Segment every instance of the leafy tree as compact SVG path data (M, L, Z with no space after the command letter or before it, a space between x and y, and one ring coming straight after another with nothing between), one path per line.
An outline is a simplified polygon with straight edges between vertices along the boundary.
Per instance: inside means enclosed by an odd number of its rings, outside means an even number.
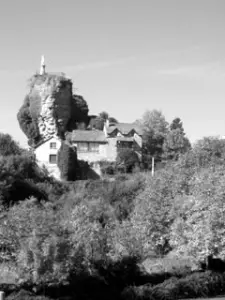
M170 130L173 130L180 129L181 132L184 133L183 123L182 123L181 119L177 117L177 118L174 119L171 123L169 127Z
M118 123L118 120L117 119L113 117L109 117L109 123Z
M148 158L154 156L156 162L161 160L162 153L163 149L163 145L165 137L168 131L168 124L164 116L161 111L155 110L151 110L153 111L146 111L143 116L141 120L137 121L143 126L144 130L143 137L143 152L144 160L148 160Z
M18 155L23 154L21 153L25 151L19 146L17 142L15 142L9 134L6 134L0 133L0 155L6 156L13 155Z
M177 252L182 255L187 254L191 256L199 262L204 260L210 255L221 257L223 260L225 253L225 242L224 238L225 228L224 212L225 214L224 195L225 191L224 186L225 173L223 169L218 167L215 171L207 169L203 170L199 173L196 173L194 180L193 178L192 193L185 201L185 206L181 207L180 211L172 227L171 236L171 243Z
M197 166L204 167L208 167L211 165L224 165L225 161L225 140L217 137L204 137L204 138L196 142L193 147L193 154L195 158L195 162Z
M32 117L30 109L30 100L29 95L26 95L23 105L22 105L17 114L17 118L21 129L28 138L28 144L31 146L35 145L40 139L40 135L38 127L37 120L36 119Z
M93 119L93 117L90 119L89 126L91 129L103 130L105 121L104 120L104 119L99 116L97 116L95 117Z
M37 165L34 156L26 154L20 155L13 155L0 158L0 195L1 203L7 206L14 203L27 198L32 195L40 199L46 199L47 197L43 190L37 187L35 183L45 181L46 179L45 175L42 171Z
M109 114L107 112L103 111L100 113L99 112L99 117L103 119L105 121L109 119Z
M70 269L72 268L71 261L71 252L72 248L69 241L67 233L60 224L60 219L58 213L55 212L54 208L51 204L47 203L42 204L34 198L30 199L12 207L5 215L4 221L1 225L1 238L10 250L11 256L15 258L17 265L19 274L20 282L28 282L32 284L37 284L60 283L64 281L68 278Z
M99 130L103 130L105 122L106 122L108 119L110 123L118 123L117 119L113 118L115 117L110 117L108 113L104 111L103 111L97 116L90 116L89 127L92 128Z
M144 191L137 196L134 204L134 208L130 216L131 228L131 236L137 240L136 248L142 247L142 255L146 256L153 255L159 255L161 256L166 254L171 250L170 237L171 227L176 217L176 212L174 209L174 200L177 195L183 193L182 184L182 180L179 173L178 175L172 168L163 169L157 172L154 177L150 177L147 179Z
M132 149L128 149L130 148L126 149L121 149L119 150L117 155L116 162L117 168L124 168L126 172L131 173L135 166L136 166L140 164L139 158L136 152Z
M68 125L68 130L70 131L76 129L86 129L86 128L88 124L88 119L89 121L88 114L89 110L87 102L86 102L82 96L74 94L72 98L71 118Z
M166 135L163 146L163 157L165 160L169 160L173 159L177 160L179 157L179 155L184 153L188 151L191 147L191 145L188 139L185 135L182 122L181 122L180 118L175 118L170 125L170 129Z

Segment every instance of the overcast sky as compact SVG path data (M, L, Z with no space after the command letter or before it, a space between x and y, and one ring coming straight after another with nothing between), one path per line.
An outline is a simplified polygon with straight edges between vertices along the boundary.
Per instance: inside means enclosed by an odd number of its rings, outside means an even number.
M91 115L104 110L122 122L132 122L141 117L146 109L161 109L169 122L177 116L182 119L186 133L192 142L204 136L213 135L225 135L225 0L219 0L63 0L18 0L0 0L0 76L1 98L0 131L8 132L24 146L26 139L19 127L16 116L27 91L27 80L39 67L41 55L45 55L48 72L55 71L64 72L73 79L74 88L87 100Z

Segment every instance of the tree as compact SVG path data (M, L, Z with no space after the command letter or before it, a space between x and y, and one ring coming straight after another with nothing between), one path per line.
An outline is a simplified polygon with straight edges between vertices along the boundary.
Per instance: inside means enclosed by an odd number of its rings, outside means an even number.
M40 133L39 131L37 119L33 118L31 114L30 107L30 99L29 95L26 95L24 102L19 111L17 114L17 119L19 123L19 125L21 129L28 138L28 144L31 146L35 145L40 139Z
M15 142L9 134L6 134L0 133L0 155L6 156L13 155L21 155L24 150L19 146L17 142Z
M168 131L168 124L164 116L161 111L157 110L153 110L151 111L147 111L144 113L142 118L137 122L142 125L144 129L143 138L143 157L145 161L145 163L149 164L148 160L153 156L154 156L156 162L161 160L162 153L163 149L163 145L165 137Z
M105 121L104 120L104 119L99 116L95 116L97 117L93 117L90 119L89 126L92 129L103 130Z
M169 130L164 140L163 149L163 157L166 161L168 160L172 160L172 159L176 160L178 159L180 154L183 154L188 151L191 147L191 145L188 139L185 135L182 122L181 122L180 118L175 118L170 125Z
M55 210L52 204L48 203L41 203L34 198L32 198L10 208L6 213L4 218L4 222L1 223L1 239L8 248L10 252L11 256L15 258L17 264L20 281L29 282L36 285L43 283L46 284L51 283L60 283L64 281L68 278L70 269L72 269L71 253L72 248L69 241L67 232L60 223L59 215Z
M69 131L76 129L86 129L89 120L88 115L89 110L87 102L84 99L81 95L75 95L77 94L73 95L72 99L71 116L68 126L67 126Z
M171 243L177 252L182 255L186 254L191 256L199 262L203 261L210 255L219 257L223 259L225 255L225 241L224 237L225 231L225 222L224 215L225 211L224 196L225 191L224 186L225 173L223 168L217 168L215 170L203 169L200 173L196 173L192 186L192 194L187 197L186 204L189 203L189 207L185 206L181 209L172 227L171 234Z
M44 181L46 178L44 174L37 164L34 156L25 153L21 155L12 155L3 157L0 157L0 195L1 203L7 206L11 205L20 200L23 200L33 195L39 199L45 199L47 198L44 192L36 186L37 181L38 182Z
M221 139L217 137L204 137L204 138L196 142L193 147L193 153L196 161L195 162L197 166L202 167L208 167L214 165L224 165L225 163L225 139Z
M129 149L120 149L117 155L116 162L117 168L124 168L126 173L131 173L135 166L138 166L140 162L137 154L134 150L127 148Z
M99 117L103 119L105 121L109 119L109 114L107 112L103 111L100 113L99 112Z
M103 130L105 122L108 120L111 123L118 123L117 119L113 118L115 117L110 117L108 113L104 111L103 111L97 116L89 116L89 127L93 129L93 128L99 130Z
M113 117L109 117L109 123L118 123L118 120L117 119Z
M170 130L172 130L181 129L179 130L183 133L184 132L183 125L183 124L180 118L179 119L178 117L174 119L171 123L169 127Z

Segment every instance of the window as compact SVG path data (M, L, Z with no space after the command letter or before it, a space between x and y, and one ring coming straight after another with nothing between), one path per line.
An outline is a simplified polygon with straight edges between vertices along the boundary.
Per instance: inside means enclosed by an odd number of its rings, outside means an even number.
M82 143L78 143L77 148L79 152L88 152L88 143L84 142L80 142Z
M99 151L99 143L93 142L81 142L77 144L77 148L78 152L93 152L98 153Z
M133 148L133 144L134 146L133 142L123 141L118 141L118 143L117 144L119 148L124 149L129 148Z
M56 149L56 142L51 142L50 145L50 149Z
M51 155L53 154L49 155L49 163L54 164L58 163L57 162L57 155Z
M89 150L90 152L94 152L98 153L99 151L99 144L97 143L89 143Z

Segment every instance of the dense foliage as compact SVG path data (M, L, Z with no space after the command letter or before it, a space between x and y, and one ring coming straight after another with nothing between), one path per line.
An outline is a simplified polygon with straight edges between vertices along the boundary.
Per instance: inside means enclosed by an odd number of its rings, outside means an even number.
M68 131L70 131L76 129L86 129L87 126L89 121L88 113L89 111L88 105L87 103L81 95L74 94L71 101L72 102L71 111L71 116L70 120L68 124Z
M137 154L133 149L127 148L123 149L120 149L118 152L116 160L116 168L122 170L127 173L131 173L134 169L135 167L139 167L140 163L140 160Z
M61 173L60 175L63 180L72 181L76 179L78 167L77 156L76 149L74 148L70 145L63 141L62 140L61 146L58 152L57 158L58 158L57 164Z
M123 299L175 299L179 297L186 298L208 295L214 295L224 292L224 274L215 273L223 270L225 253L224 230L224 219L225 141L214 137L204 138L183 153L181 150L175 159L168 160L165 167L155 172L154 178L150 173L138 173L114 175L113 180L92 180L59 183L49 176L46 170L39 168L32 154L22 149L8 136L2 136L2 141L8 141L0 160L0 184L1 199L0 224L1 243L0 248L0 259L15 268L15 281L49 289L53 285L58 286L63 282L68 288L74 286L73 296L82 299L102 299L113 297L117 299L122 295ZM67 158L71 155L66 155L67 159L61 160L64 177L69 175L70 162ZM168 130L178 130L183 131L179 120L173 122ZM67 145L63 144L59 158L65 152L73 150ZM191 273L202 268L215 270L214 272ZM101 290L102 296L98 295ZM83 287L88 285L89 289Z
M40 139L40 135L37 120L33 118L32 119L30 108L30 100L29 95L26 95L24 102L19 111L17 115L18 122L21 129L28 138L28 142L30 145L34 145L37 144Z

